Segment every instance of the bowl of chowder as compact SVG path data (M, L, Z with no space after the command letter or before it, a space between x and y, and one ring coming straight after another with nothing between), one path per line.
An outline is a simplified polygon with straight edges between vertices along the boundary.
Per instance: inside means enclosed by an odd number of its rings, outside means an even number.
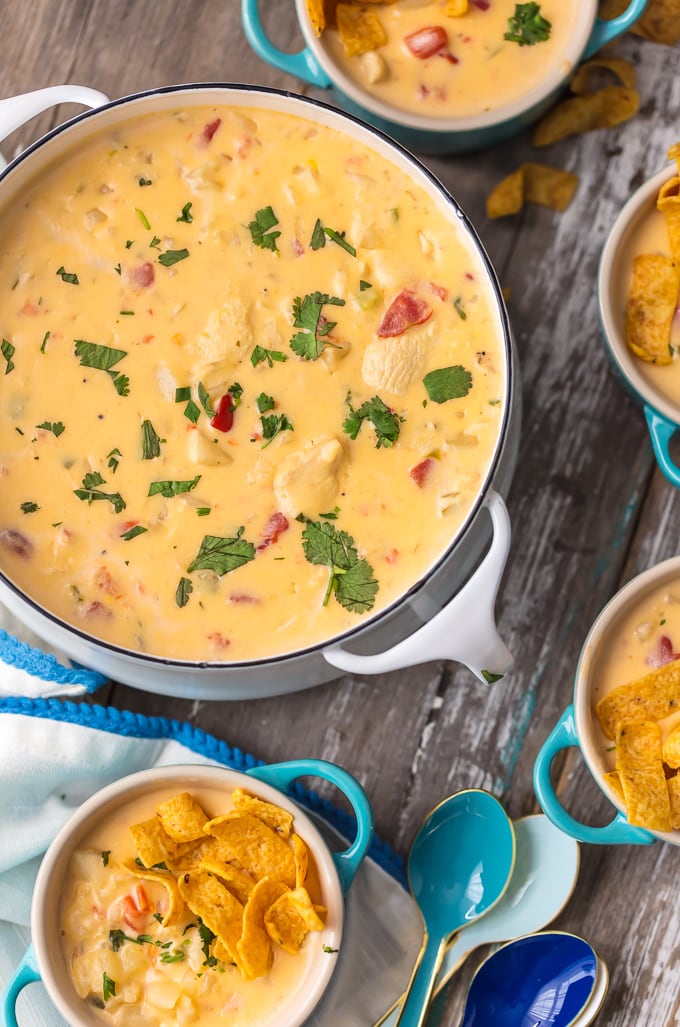
M595 621L584 644L576 671L573 703L567 707L541 749L534 767L534 788L541 807L554 824L579 841L608 844L650 844L656 838L680 845L680 614L680 557L674 557L641 573L616 594ZM564 808L551 781L551 764L560 751L571 746L579 748L595 781L618 811L612 822L602 828L586 825Z
M357 781L341 768L319 760L299 760L240 772L209 766L169 766L130 775L96 793L69 820L45 854L35 885L31 917L32 944L2 997L3 1023L17 1025L15 1009L19 993L29 982L41 979L53 1003L72 1027L158 1027L166 1023L215 1027L227 1021L237 1027L298 1027L307 1020L323 995L342 952L343 901L371 841L374 824L368 799ZM331 852L312 821L285 793L297 777L314 774L332 782L346 795L357 817L356 837L343 852Z
M296 0L296 13L305 43L304 49L295 55L280 51L268 37L260 18L260 0L241 0L244 28L251 46L266 62L317 87L333 88L341 105L413 148L428 153L462 152L492 145L518 132L544 114L579 62L628 29L643 12L647 0L632 0L620 16L608 22L597 17L597 0L562 3L557 0L520 4L507 0L393 0L377 5L352 1L330 4L315 0Z
M344 669L372 673L444 656L465 663L482 679L493 680L507 669L510 658L494 627L493 603L510 541L507 514L499 492L508 487L520 423L511 336L496 277L472 227L454 201L422 165L377 132L317 102L249 87L191 86L166 89L113 102L56 130L16 160L0 178L2 363L0 438L0 598L37 634L84 664L135 686L172 694L227 698L277 694L328 680Z
M602 332L612 361L628 388L642 405L656 459L667 480L680 487L680 468L671 450L671 441L680 426L680 179L677 166L667 166L640 187L623 207L610 232L602 254L598 278L598 299ZM669 155L680 159L680 145L669 150Z

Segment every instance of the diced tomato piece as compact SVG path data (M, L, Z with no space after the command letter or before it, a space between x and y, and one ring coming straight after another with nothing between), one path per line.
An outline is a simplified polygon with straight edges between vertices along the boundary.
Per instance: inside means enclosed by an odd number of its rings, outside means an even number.
M401 335L407 328L424 322L432 315L432 309L426 301L420 298L410 291L404 289L393 300L385 314L377 330L378 337L395 337Z
M396 563L399 557L399 553L398 549L394 548L391 552L387 554L385 558L387 563L392 564Z
M294 238L292 245L293 251L296 256L300 256L304 254L305 251L303 246L297 238Z
M668 636L662 635L658 640L656 652L650 658L648 662L653 666L658 668L676 660L680 659L680 653L674 652L672 642Z
M205 143L209 143L213 138L221 124L222 119L218 117L204 126L201 134L201 138Z
M122 901L121 910L122 918L129 927L140 933L147 924L149 919L146 911L140 909L133 893L125 896Z
M422 461L410 469L409 475L418 487L422 488L425 484L434 466L434 462L433 458L427 458Z
M108 620L112 618L113 614L111 610L98 600L94 600L89 602L82 607L79 608L84 616L88 618L94 618L104 620Z
M490 7L490 0L472 0L477 8L482 11L487 11Z
M224 636L221 632L212 632L207 635L208 640L211 641L214 647L220 649L227 648L230 644L230 640Z
M120 587L106 567L100 567L96 572L94 578L94 582L99 589L109 595L116 596L121 594Z
M33 555L34 547L33 542L22 532L16 529L10 528L0 530L0 545L1 545L15 555L23 559L28 559Z
M263 536L261 541L257 548L258 552L266 549L269 545L277 542L281 534L288 529L289 523L285 515L280 512L274 512L270 517L265 527Z
M31 300L27 299L21 309L20 313L30 316L35 316L40 314L41 310L40 306L36 303Z
M146 262L137 267L130 269L129 274L130 279L137 285L141 287L147 287L153 284L155 279L155 273L153 263Z
M261 601L257 597L244 593L231 593L228 598L228 602L236 604L257 604Z
M233 395L228 392L220 398L215 414L211 420L211 426L217 430L224 433L230 431L233 426L235 405Z
M404 38L404 42L411 53L419 59L426 59L445 50L448 43L448 39L445 29L440 26L428 26L417 30Z

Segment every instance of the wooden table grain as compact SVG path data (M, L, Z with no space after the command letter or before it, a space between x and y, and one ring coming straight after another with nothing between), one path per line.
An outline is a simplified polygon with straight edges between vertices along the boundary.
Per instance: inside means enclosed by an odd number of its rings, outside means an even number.
M449 792L471 786L493 790L514 818L537 810L530 776L537 751L570 697L577 656L591 622L610 596L635 573L679 551L680 501L655 466L641 411L614 379L599 332L595 292L598 259L610 225L630 191L664 164L667 147L680 136L680 51L628 35L614 49L637 65L642 110L632 122L535 151L528 133L485 153L427 160L472 219L509 295L509 310L520 354L524 412L519 462L509 498L514 540L497 607L500 629L515 655L515 669L494 687L484 687L459 665L436 663L372 678L346 676L325 686L275 699L229 703L168 699L113 684L94 698L131 710L183 719L269 761L305 755L338 761L359 777L373 802L379 834L404 856L417 825L429 808ZM115 97L150 87L189 81L249 82L306 92L298 82L261 63L248 47L241 28L238 0L7 0L0 7L0 97L63 82L86 84ZM680 1025L680 992L675 974L680 953L679 850L659 844L648 847L583 847L580 878L573 899L554 926L584 935L608 963L612 983L600 1020L611 1027ZM563 215L532 205L515 218L488 221L483 201L492 186L523 161L537 159L574 171L581 180L574 203ZM557 765L560 794L568 807L597 823L605 822L609 810L578 754L572 751ZM300 47L291 0L267 0L266 20L282 49ZM2 145L6 156L76 110L65 107L43 115ZM451 986L442 1024L458 1024L465 991L477 960L471 959Z

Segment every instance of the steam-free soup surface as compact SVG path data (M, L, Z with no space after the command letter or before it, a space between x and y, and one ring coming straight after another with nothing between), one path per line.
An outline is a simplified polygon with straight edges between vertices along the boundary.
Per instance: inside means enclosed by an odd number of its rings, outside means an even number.
M387 160L335 131L294 117L252 109L194 107L148 115L97 136L68 155L6 209L0 220L0 384L0 567L19 587L57 616L104 640L135 651L187 659L225 661L266 657L318 642L362 623L413 585L448 547L478 496L497 443L506 385L499 315L484 266L443 202L436 202Z

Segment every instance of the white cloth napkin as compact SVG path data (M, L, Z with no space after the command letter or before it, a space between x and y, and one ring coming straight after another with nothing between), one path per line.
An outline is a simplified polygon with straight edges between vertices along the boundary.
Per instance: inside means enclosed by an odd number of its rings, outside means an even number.
M119 777L152 766L176 763L221 763L243 770L255 764L255 760L187 724L156 718L148 718L112 709L55 700L4 698L0 700L0 988L6 984L30 939L29 925L32 888L42 853L71 812L95 791ZM346 930L339 962L328 992L308 1023L310 1027L370 1027L405 987L422 937L422 924L412 899L392 874L400 875L400 866L389 849L378 841L360 869L346 900ZM64 1027L40 985L32 985L22 994L18 1008L21 1027ZM334 828L347 826L346 814L309 795L312 812L321 817L326 834L335 835Z

